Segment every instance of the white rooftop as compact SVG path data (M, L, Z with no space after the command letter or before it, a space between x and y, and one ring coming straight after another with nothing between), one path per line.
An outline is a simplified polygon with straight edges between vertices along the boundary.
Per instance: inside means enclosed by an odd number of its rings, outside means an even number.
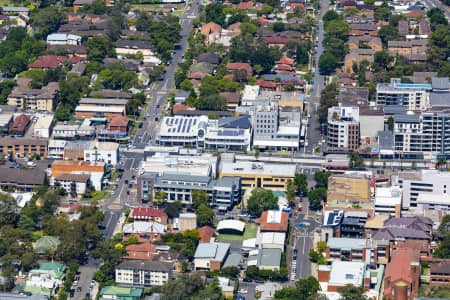
M395 186L391 186L393 187L377 187L376 191L375 200L375 205L382 206L391 206L400 205L402 201L402 191L399 187Z
M76 112L103 112L118 113L122 113L126 110L125 109L124 107L114 107L96 106L77 106L75 109Z
M442 205L446 205L446 206L450 205L450 195L448 194L438 194L420 193L418 196L417 200L417 204L427 204Z
M43 115L38 118L38 120L35 125L35 129L40 128L48 128L50 127L52 123L54 118L53 115Z
M203 127L205 129L208 122L208 117L206 116L191 117L179 116L172 117L164 117L161 122L158 135L163 136L197 136L199 128Z
M280 176L284 177L289 176L295 176L296 168L295 164L287 164L265 163L257 163L249 161L238 161L234 162L226 161L222 161L220 168L220 174L232 174L238 176L241 174L256 175L263 175Z
M281 215L282 217L281 211L277 210L269 210L267 216L267 223L272 224L280 224L281 220Z
M331 271L329 277L328 285L337 286L343 286L348 284L352 284L355 286L362 286L363 282L365 270L365 263L361 262L334 261L333 260L331 267Z

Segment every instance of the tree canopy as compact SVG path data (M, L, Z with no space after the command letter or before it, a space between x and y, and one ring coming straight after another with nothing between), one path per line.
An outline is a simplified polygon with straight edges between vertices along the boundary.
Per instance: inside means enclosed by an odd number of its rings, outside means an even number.
M258 188L253 190L247 204L248 206L248 211L251 215L260 216L263 211L274 209L278 209L277 199L270 190L266 190L261 188Z

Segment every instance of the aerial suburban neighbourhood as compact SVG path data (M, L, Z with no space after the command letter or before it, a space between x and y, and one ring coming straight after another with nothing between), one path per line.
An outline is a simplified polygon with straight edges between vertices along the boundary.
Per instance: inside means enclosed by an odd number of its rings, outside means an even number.
M450 0L131 0L0 0L0 300L267 300L450 300Z

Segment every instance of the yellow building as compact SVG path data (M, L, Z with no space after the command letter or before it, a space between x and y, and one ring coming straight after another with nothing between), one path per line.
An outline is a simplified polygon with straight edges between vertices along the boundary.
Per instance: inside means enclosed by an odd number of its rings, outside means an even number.
M288 180L294 180L295 176L296 166L292 164L283 164L267 163L244 161L223 161L220 166L219 178L235 176L241 177L241 184L243 189L254 188L262 188L272 190L278 190L285 191Z
M39 89L31 89L28 85L31 79L25 78L21 81L19 80L17 86L13 88L12 92L9 95L7 100L9 105L15 106L21 109L25 110L48 111L52 111L56 105L56 95L59 90L59 84L56 82L51 82L46 86Z

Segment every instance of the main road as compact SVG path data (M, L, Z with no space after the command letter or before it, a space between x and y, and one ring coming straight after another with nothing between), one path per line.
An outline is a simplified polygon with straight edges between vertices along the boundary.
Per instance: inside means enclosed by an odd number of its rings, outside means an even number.
M137 148L144 148L149 142L156 124L155 117L159 117L162 113L169 94L173 87L174 81L174 73L179 64L182 60L188 44L188 37L192 29L192 20L199 15L199 2L195 0L192 4L187 6L185 13L179 18L182 22L180 35L181 37L180 43L181 47L172 57L172 61L167 67L164 79L157 84L156 88L148 93L150 100L147 110L143 112L145 117L142 128L139 129L135 137L134 142ZM122 177L112 192L111 199L101 207L104 211L104 217L102 234L105 239L112 237L115 228L123 211L127 208L133 206L128 200L132 198L128 196L129 184L133 184L133 178L136 174L134 170L139 164L143 157L142 155L128 157L122 156L121 167L124 171ZM100 262L89 256L88 262L80 267L80 280L78 284L81 288L81 292L76 292L73 298L75 300L80 300L86 298L86 293L90 291L91 282L94 276L94 272L100 268ZM90 297L94 296L90 293Z
M317 113L320 101L320 94L326 83L325 76L320 74L318 63L320 55L324 53L323 40L325 35L323 26L322 17L329 9L329 0L321 1L320 14L317 15L318 26L316 34L316 43L315 41L316 52L313 57L313 69L314 71L312 75L314 84L310 92L309 103L309 107L310 111L308 112L310 116L308 123L307 134L306 139L308 143L305 147L305 152L312 153L322 138L319 131L320 126Z

